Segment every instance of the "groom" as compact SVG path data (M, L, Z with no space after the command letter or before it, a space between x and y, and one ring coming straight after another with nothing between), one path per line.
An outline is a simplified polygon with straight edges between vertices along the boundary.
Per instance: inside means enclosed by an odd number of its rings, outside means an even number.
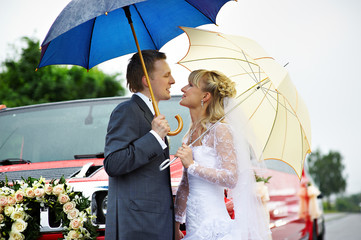
M110 117L106 139L105 150L104 168L109 176L108 203L108 209L106 219L106 228L105 239L109 240L150 239L169 240L174 239L173 227L174 219L173 200L170 179L170 170L159 171L159 166L165 159L169 158L169 150L166 136L170 129L168 123L163 115L154 118L154 111L151 101L149 88L143 72L138 53L130 59L127 69L127 85L133 93L131 99L118 105L113 111ZM148 71L155 99L157 102L170 99L170 86L175 83L168 65L165 54L154 50L143 50L142 54Z

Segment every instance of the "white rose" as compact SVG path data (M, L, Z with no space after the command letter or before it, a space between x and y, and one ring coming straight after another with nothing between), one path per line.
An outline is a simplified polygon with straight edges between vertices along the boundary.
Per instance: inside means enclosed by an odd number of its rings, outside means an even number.
M9 236L9 240L24 240L25 238L26 237L22 234L18 232L10 232Z
M3 222L5 218L3 214L0 214L0 223L2 223Z
M17 220L24 220L25 216L25 213L22 211L13 211L10 217L12 218L10 219Z
M15 210L13 206L6 206L4 210L5 215L10 216L14 211Z
M12 232L16 232L20 233L24 231L27 227L27 222L26 222L23 220L19 219L15 221L12 225Z

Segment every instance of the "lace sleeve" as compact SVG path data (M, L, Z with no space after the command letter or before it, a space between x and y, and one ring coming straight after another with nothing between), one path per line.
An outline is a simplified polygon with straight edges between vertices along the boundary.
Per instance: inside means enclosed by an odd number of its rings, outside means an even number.
M183 172L182 179L177 191L175 201L175 221L181 223L185 223L186 207L187 200L189 192L188 178L186 169L184 169Z
M238 177L237 172L237 162L236 155L233 143L233 138L231 132L229 128L226 124L220 124L210 131L210 137L206 140L206 144L211 146L215 149L217 153L217 157L219 162L217 168L211 168L202 166L196 163L197 159L195 159L195 163L191 165L188 169L188 173L206 180L212 183L229 188L234 188L237 182Z

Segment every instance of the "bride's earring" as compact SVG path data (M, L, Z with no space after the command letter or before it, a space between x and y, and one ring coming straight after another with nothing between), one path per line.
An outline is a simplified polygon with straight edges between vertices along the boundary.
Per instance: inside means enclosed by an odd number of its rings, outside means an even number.
M204 102L202 98L201 102L201 106L203 109Z

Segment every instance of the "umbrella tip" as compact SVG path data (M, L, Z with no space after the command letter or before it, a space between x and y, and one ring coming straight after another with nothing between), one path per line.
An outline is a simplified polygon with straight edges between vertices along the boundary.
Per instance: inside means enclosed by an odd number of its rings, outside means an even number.
M107 10L105 13L106 17L108 14Z
M36 73L38 70L38 68L36 68L35 71Z

